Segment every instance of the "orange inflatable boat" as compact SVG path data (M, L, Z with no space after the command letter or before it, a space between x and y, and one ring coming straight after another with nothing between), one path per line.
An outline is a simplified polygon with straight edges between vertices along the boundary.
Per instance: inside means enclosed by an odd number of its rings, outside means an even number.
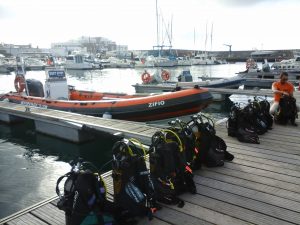
M43 86L39 81L31 80L26 80L26 93L12 92L6 94L1 97L2 100L6 99L10 102L31 106L60 110L96 116L110 115L113 119L121 119L135 121L147 121L163 119L196 113L207 107L212 100L212 96L207 89L195 87L190 89L152 95L132 95L105 93L86 91L81 91L77 90L73 87L65 85L64 80L54 79L52 76L53 82L45 82L45 91Z

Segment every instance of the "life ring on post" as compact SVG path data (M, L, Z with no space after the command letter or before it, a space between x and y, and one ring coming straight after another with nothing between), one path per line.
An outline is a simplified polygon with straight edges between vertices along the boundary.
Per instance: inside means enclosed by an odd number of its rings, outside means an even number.
M256 64L254 60L252 59L248 59L246 62L246 69L253 68L255 68Z
M165 81L169 80L170 78L170 73L168 71L164 70L163 70L161 74L162 79Z
M145 83L149 83L151 80L151 75L146 71L142 74L141 78L144 84Z
M23 92L26 86L25 82L26 82L24 77L22 76L16 76L15 80L14 81L14 85L17 92L19 93Z

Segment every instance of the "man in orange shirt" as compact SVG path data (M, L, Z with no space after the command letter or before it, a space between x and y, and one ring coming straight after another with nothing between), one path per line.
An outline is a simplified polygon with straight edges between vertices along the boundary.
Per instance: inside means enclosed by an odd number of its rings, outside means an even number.
M271 107L270 108L270 113L274 115L275 111L278 109L279 105L280 98L284 95L291 96L293 96L294 88L293 83L292 85L289 81L288 83L288 73L286 72L281 72L280 77L280 81L274 82L272 85L272 89L274 93L274 101Z

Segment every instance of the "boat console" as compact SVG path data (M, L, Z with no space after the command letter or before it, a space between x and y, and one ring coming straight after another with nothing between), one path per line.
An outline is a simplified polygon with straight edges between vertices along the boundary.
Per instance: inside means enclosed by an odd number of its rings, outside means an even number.
M48 69L50 70L46 70L45 93L45 97L49 99L68 100L69 98L69 91L66 77L65 72L63 69Z

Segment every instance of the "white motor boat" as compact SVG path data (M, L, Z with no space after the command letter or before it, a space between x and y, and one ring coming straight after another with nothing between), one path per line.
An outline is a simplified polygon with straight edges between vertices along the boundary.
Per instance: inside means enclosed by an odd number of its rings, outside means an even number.
M39 59L30 57L26 57L28 58L24 58L25 70L44 70L46 65L44 62Z
M153 63L155 67L173 67L177 65L177 61L173 60L168 59L170 58L162 57L161 56L159 57L150 56L146 59L151 63Z
M215 65L217 60L216 59L214 56L210 56L206 53L202 53L204 54L198 54L193 57L195 58L192 58L192 65Z
M298 85L300 78L300 69L296 70L295 68L296 62L294 64L294 68L292 69L290 63L290 69L287 68L287 65L283 68L284 61L283 63L280 67L278 66L275 68L274 66L270 67L267 61L268 60L264 60L261 70L257 65L257 64L254 59L251 58L247 60L246 65L246 70L241 72L237 73L239 76L246 79L244 83L244 88L247 89L259 88L270 89L272 86L273 82L279 80L280 74L283 70L284 71L288 72L289 82L293 83L294 85Z
M280 62L276 62L270 67L273 68L275 70L284 70L288 72L289 71L300 71L300 56L298 55L299 56L295 56L295 58L286 60L281 60Z
M109 64L106 65L107 68L133 68L134 66L134 65L131 60L125 59L121 59L114 57L110 57L108 58Z
M175 58L177 59L177 66L190 66L192 65L192 61L191 61L190 57L184 56L186 57L179 57Z
M96 69L100 69L100 65L96 65L95 63L87 62L84 60L84 56L80 54L77 54L73 55L69 55L66 57L66 61L64 67L66 68L64 69L77 70L87 70Z
M147 59L147 57L145 58L138 57L134 57L133 62L135 68L143 68L154 67L154 62L152 61Z

